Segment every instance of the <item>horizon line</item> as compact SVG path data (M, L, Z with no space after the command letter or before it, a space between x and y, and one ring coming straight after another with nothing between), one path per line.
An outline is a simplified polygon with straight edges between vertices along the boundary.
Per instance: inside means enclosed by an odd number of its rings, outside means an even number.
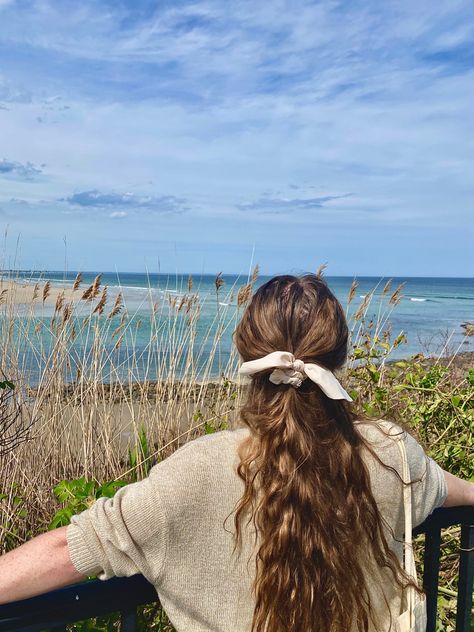
M205 276L214 277L220 274L223 276L250 276L252 275L233 272L221 272L217 273L165 271L153 272L148 271L144 272L140 272L133 270L124 270L120 271L114 270L66 270L40 269L30 268L28 269L6 269L0 272L0 279L3 272L28 273L38 273L43 274L47 273L66 274L80 273L83 274L112 274L116 275L125 274L159 275L176 276ZM447 275L443 276L433 275L422 275L386 274L382 275L372 274L364 274L360 275L352 274L323 274L322 276L328 278L369 278L386 279L384 278L413 279L419 278L428 279L451 279L474 280L474 276L467 276ZM273 273L260 273L258 277L266 277L281 276L281 274ZM293 276L300 276L311 272L303 272L299 274L293 274Z

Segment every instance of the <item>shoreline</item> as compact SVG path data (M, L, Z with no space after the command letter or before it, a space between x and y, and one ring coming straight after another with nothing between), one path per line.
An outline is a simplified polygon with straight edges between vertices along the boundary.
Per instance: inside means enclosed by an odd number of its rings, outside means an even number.
M179 398L179 390L184 389L184 399L192 399L204 391L207 396L212 393L228 391L229 387L234 388L239 387L239 381L226 378L226 383L217 377L204 380L197 379L192 381L175 379L171 381L162 380L101 382L96 384L104 396L111 397L114 403L121 403L129 401L155 401L158 392L162 401ZM470 369L474 369L474 351L468 351L441 357L415 355L410 358L386 361L386 366L392 366L399 362L419 361L428 367L438 364L447 368L454 375L455 379L464 379ZM79 399L84 395L83 389L87 384L83 385L72 382L62 384L62 397L64 401ZM28 394L34 397L38 391L37 386L29 386Z

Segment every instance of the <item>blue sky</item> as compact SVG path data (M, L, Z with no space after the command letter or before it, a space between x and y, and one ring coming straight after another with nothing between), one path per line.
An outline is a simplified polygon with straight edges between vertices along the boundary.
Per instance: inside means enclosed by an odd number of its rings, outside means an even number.
M310 270L327 261L327 274L380 275L474 276L472 250L474 227L474 5L468 0L304 1L90 1L0 0L0 219L5 238L3 265L27 268L138 271L244 272L258 260L264 273Z

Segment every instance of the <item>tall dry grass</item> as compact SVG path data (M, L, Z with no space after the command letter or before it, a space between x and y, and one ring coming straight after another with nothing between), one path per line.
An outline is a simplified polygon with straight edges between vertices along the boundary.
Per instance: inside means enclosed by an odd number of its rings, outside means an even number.
M149 287L146 312L129 312L122 290L112 299L100 276L85 288L80 273L68 289L59 290L46 281L32 285L28 301L20 305L14 289L24 282L19 278L5 289L0 288L0 368L16 386L9 404L23 411L17 427L27 428L27 440L2 456L0 467L0 551L6 551L47 527L59 504L51 491L60 480L84 477L100 482L118 479L131 480L143 477L151 465L197 435L235 425L241 390L237 379L238 359L234 350L228 357L222 351L222 338L233 330L258 281L258 267L242 285L226 288L221 273L215 278L215 309L212 321L202 322L202 299L190 276L179 295L164 288L159 296ZM402 289L387 282L374 300L375 287L355 310L352 305L358 285L355 279L347 298L347 311L351 332L351 353L343 380L357 397L362 411L379 413L378 405L386 405L394 414L403 404L394 390L390 353L405 340L403 332L391 332L390 315L400 300ZM144 343L140 337L145 317L149 332ZM145 435L147 446L146 455L141 448ZM236 309L224 305L235 301ZM129 459L132 450L139 458ZM53 298L52 308L45 309Z
M111 302L99 275L89 287L81 287L82 276L78 275L69 289L59 291L50 309L44 309L55 289L49 281L35 284L26 303L18 303L18 287L25 284L22 278L4 280L8 285L0 305L0 366L15 388L10 400L28 420L27 441L4 455L0 463L0 550L5 551L46 528L58 506L51 490L60 480L81 477L101 481L123 478L141 478L153 463L169 454L180 445L203 432L230 426L234 420L238 392L234 382L237 366L236 354L221 356L221 338L233 329L241 311L250 297L256 275L245 284L246 297L236 287L224 288L221 275L216 276L217 305L213 319L204 326L201 319L202 297L194 290L191 276L179 296L163 288L158 301L155 288L149 288L147 307L135 313L129 313L121 290ZM140 446L144 432L147 440L147 454L130 467L130 452ZM239 293L235 312L220 303L230 302ZM140 337L145 318L149 333L144 344Z

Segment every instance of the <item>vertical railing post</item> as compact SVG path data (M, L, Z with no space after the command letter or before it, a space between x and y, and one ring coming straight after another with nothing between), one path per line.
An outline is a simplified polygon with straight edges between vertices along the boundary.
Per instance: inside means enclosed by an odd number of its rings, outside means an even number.
M441 531L439 528L435 530L427 532L425 537L424 560L423 586L427 594L427 632L436 632L437 603L440 559Z
M120 616L121 614L121 619L120 632L138 632L138 621L136 609L132 609L125 611L121 611Z
M470 625L472 605L472 597L474 578L474 525L462 525L461 529L460 558L456 620L456 632L470 632L471 628Z

